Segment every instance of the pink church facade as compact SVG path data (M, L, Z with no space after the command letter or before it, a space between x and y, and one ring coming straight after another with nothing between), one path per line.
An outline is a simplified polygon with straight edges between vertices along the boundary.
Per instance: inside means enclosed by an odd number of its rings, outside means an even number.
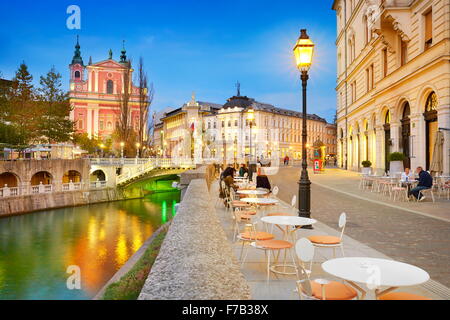
M75 131L78 133L87 133L90 138L96 138L105 139L110 137L119 125L121 116L120 99L123 92L124 73L127 69L126 51L123 49L120 61L115 61L112 57L112 52L109 53L109 59L95 63L90 62L85 67L81 55L78 41L75 49L75 53L72 62L69 66L70 70L70 88L69 95L72 108L70 118L75 124ZM131 95L129 103L130 115L129 117L130 121L129 126L131 126L137 131L139 127L139 88L131 84Z

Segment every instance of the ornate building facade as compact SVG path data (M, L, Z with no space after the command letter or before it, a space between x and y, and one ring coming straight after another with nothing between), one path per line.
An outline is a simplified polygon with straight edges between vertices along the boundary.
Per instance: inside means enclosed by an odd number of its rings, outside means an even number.
M302 143L302 114L291 110L277 108L272 105L258 102L254 99L243 96L239 93L232 97L223 105L213 103L196 101L195 96L181 108L169 112L161 119L161 123L156 126L159 130L155 135L156 148L162 151L158 153L174 157L189 157L193 156L214 159L227 159L231 161L241 162L250 155L263 159L272 158L281 158L288 156L292 159L300 159ZM308 115L307 121L308 139L308 144L311 148L315 142L320 141L325 145L328 153L335 153L336 147L335 125L330 124L324 119L316 115ZM254 120L250 129L249 110L253 111Z
M362 161L369 160L377 173L383 173L389 169L388 156L390 152L403 152L406 156L405 166L412 168L419 166L429 169L433 160L435 139L438 130L444 133L443 160L443 171L448 174L450 170L450 26L450 0L335 0L333 6L337 16L337 128L339 165L350 170L360 170Z
M75 122L75 130L79 133L87 133L90 138L94 137L102 139L110 137L119 125L121 116L121 96L124 92L124 75L129 69L129 62L124 48L121 53L120 61L115 61L111 50L110 50L108 59L95 63L90 59L88 65L84 65L78 40L75 48L75 52L72 62L69 66L70 72L70 102L73 109L70 116L71 120ZM130 121L129 125L137 130L139 123L139 88L131 84L129 103ZM131 71L130 79L132 79L133 68Z

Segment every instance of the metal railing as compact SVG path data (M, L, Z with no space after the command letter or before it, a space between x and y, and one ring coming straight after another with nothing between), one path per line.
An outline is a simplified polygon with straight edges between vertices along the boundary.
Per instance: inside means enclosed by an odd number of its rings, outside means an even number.
M130 180L142 175L155 169L162 168L160 169L169 168L190 168L196 166L193 160L189 158L186 159L184 158L173 159L169 158L149 158L143 165L130 168L125 172L117 177L117 185L122 184Z

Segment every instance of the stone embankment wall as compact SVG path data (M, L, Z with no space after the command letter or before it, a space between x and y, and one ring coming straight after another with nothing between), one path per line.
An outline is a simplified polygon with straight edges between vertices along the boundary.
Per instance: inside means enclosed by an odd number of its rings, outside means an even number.
M113 189L106 189L87 191L59 192L44 194L30 195L4 199L0 199L0 217L16 215L38 211L54 209L58 208L78 206L111 201L123 200L133 198L138 198L139 196L131 196L125 195L119 190Z
M172 222L159 254L148 277L139 297L140 300L242 300L250 299L250 289L241 271L215 211L214 204L210 196L206 179L191 179L176 215ZM196 174L206 175L207 168L194 170L187 176L191 177ZM188 177L184 174L184 181L182 176L182 183L186 183ZM204 173L194 172L198 170Z

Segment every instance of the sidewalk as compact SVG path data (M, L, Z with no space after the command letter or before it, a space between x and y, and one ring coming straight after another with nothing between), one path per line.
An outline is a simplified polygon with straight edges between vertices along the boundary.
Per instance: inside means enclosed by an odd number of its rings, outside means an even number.
M296 287L296 276L278 276L272 273L270 283L266 282L266 266L264 252L249 247L247 261L242 267L242 271L251 289L252 295L252 299L259 300L299 300L298 294L294 290ZM450 299L450 289L432 280L420 286L401 288L401 291L422 295L437 300ZM389 257L372 248L357 241L348 236L344 235L344 241L345 255L348 257L366 257L390 259ZM231 215L231 211L227 211L224 207L221 201L217 201L216 209L216 212L221 222L228 239L232 245L236 258L238 260L242 246L240 242L233 243L233 221ZM321 263L325 261L333 258L333 254L332 249L317 249L316 247L312 277L315 278L325 278L331 280L339 280L325 273L321 267ZM326 234L335 236L339 236L339 232L333 228L337 227L337 221L335 226L330 227L320 222L314 225L314 230L301 230L297 231L297 239L315 234ZM218 183L214 182L210 192L214 201L217 200L218 190ZM282 239L281 231L274 228L274 233L277 239ZM366 299L374 299L374 294L368 290ZM280 201L281 205L288 207L287 203ZM336 257L340 257L340 251L336 250ZM294 209L290 209L292 213Z
M407 211L429 217L431 217L445 221L450 223L450 200L447 200L444 196L440 198L435 194L436 201L434 204L430 196L423 202L392 201L388 196L368 190L363 190L359 189L360 178L361 178L360 174L356 172L339 169L326 169L324 173L314 175L310 169L310 178L313 183L322 187L330 189L334 191L349 195L373 202L388 205L394 208L400 208Z

